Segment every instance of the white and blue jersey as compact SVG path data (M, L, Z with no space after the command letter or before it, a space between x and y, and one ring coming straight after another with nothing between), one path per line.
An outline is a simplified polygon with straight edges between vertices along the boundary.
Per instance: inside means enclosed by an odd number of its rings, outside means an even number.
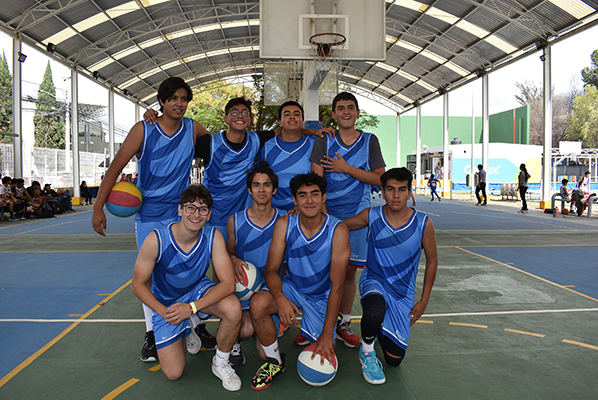
M369 209L368 257L365 269L361 276L360 283L361 298L373 293L382 295L386 301L386 311L382 327L382 332L402 348L406 348L410 330L409 324L411 320L409 314L413 307L415 295L415 285L422 248L422 240L428 219L426 215L415 210L407 223L399 228L395 228L388 222L384 213L384 206L380 206Z
M290 187L290 181L295 175L311 173L311 162L309 158L313 149L315 138L311 136L302 135L301 139L295 142L286 142L282 140L281 134L267 141L260 152L258 159L258 165L262 160L266 160L271 168L277 176L279 182L277 191L274 195L272 201L273 206L283 210L288 211L294 208L293 198Z
M300 226L300 213L296 216L288 216L286 235L287 267L287 276L301 293L308 296L327 299L331 288L330 275L333 239L336 228L342 221L325 213L325 221L319 231L312 238L307 238Z
M214 203L210 220L210 224L218 228L227 240L226 225L229 217L235 213L243 210L251 205L246 183L247 172L252 169L260 148L260 139L257 133L250 131L246 131L246 138L244 146L239 150L235 150L227 143L224 131L211 136L210 160L205 169L205 185L211 193Z
M158 124L152 125L143 121L144 132L143 141L140 155L137 161L139 171L137 185L143 194L143 202L139 211L136 215L136 220L143 223L178 218L177 206L180 201L180 193L190 185L190 172L194 155L194 133L193 120L186 118L182 118L180 128L171 136L164 133Z
M356 215L364 209L369 207L371 203L370 194L370 185L360 181L348 174L344 173L325 172L325 177L328 183L326 193L326 206L328 213L340 219L348 218ZM360 136L351 146L347 146L341 143L336 136L333 138L326 136L326 155L333 158L337 158L336 153L343 157L348 164L357 168L367 171L371 171L370 160L370 145L372 133L361 132Z
M186 252L181 249L174 238L172 231L172 223L168 226L154 230L156 234L158 243L158 252L152 276L152 293L159 302L168 307L178 302L188 303L197 300L203 296L207 290L217 284L207 278L206 273L208 269L213 245L215 228L206 224L201 230L197 242L190 251ZM190 331L190 326L188 318L176 326L168 323L158 314L154 311L152 319L155 335L157 348L163 348L173 343L181 337L186 337ZM198 313L201 319L210 318L206 314Z
M248 209L237 213L233 217L234 229L236 241L235 246L236 257L246 262L250 262L256 266L264 276L266 263L276 221L286 213L284 211L275 208L273 218L264 227L260 227L254 224L250 219L248 215Z

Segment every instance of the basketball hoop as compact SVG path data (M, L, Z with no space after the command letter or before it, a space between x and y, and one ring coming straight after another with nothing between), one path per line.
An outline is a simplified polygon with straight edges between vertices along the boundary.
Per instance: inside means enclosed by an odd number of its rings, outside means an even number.
M314 57L319 58L336 58L334 57L342 58L342 51L346 42L346 37L339 33L319 33L310 37L309 42L312 46L312 48L315 52Z

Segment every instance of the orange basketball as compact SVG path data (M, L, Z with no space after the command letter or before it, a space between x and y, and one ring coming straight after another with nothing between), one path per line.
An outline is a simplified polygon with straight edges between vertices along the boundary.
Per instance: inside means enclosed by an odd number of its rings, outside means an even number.
M562 214L564 215L568 215L569 214L569 210L565 208L562 210Z
M61 189L57 189L56 193L58 194L56 195L62 196L64 193L65 192Z

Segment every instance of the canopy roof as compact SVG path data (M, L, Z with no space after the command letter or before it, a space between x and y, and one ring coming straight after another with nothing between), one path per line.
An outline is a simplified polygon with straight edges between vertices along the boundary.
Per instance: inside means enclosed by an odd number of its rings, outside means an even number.
M265 60L259 58L259 1L202 0L4 0L0 12L0 25L11 34L20 36L24 42L46 49L50 43L55 45L54 55L71 65L125 94L148 105L155 103L158 84L167 77L180 76L192 86L204 84L217 80L263 73ZM464 83L530 51L535 51L570 31L595 24L598 16L598 0L497 0L491 1L451 0L386 0L386 32L387 62L344 62L340 79L365 93L371 93L379 101L398 111Z

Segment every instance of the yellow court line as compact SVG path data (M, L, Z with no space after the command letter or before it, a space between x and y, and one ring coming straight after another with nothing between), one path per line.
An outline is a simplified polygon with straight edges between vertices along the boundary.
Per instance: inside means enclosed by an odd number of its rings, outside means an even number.
M510 265L493 259L480 254L475 253L457 246L456 248L463 251L471 254L505 266L512 269L545 282L579 295L588 299L598 302L598 299L592 297L571 289L567 287L548 280L533 274Z
M483 328L487 328L489 327L485 325L471 324L465 323L449 322L449 325L458 326L472 327Z
M482 248L486 247L491 248L523 248L527 247L531 248L550 247L594 247L598 246L597 244L589 243L591 244L549 244L527 245L518 245L512 244L506 245L488 245L490 244L469 245L469 244L465 247L472 247L477 248L482 247ZM451 245L440 245L436 248L460 248L459 246Z
M533 336L537 337L544 338L546 335L529 332L511 329L506 328L504 331L507 332L509 332L521 334Z
M435 323L433 322L435 321L425 320L420 320L422 319L418 320L417 319L416 323L431 324Z
M564 339L563 338L562 342L576 345L592 349L597 350L598 350L598 346L591 345L584 343L570 340Z
M99 293L98 296L108 296L111 294L109 293Z
M123 392L139 381L139 379L138 379L133 378L128 381L122 385L112 391L107 395L102 398L102 400L111 400L115 398Z
M20 364L0 380L0 387L1 387L34 361L77 326L81 323L78 321L72 324L61 333ZM114 292L100 303L95 306L80 318L81 320L85 319L126 287L131 284L132 280L131 279Z
M149 369L150 371L155 372L160 370L161 368L161 364L159 364Z
M68 317L80 317L84 314L69 314Z
M563 287L570 288L575 287L575 285L563 285Z
M102 253L123 252L139 252L136 250L37 250L39 251L29 249L26 253L62 253L66 252L71 253ZM0 254L6 254L17 253L22 254L22 251L0 251Z
M41 230L51 228L62 225L68 224L76 221L67 221L65 222L59 223L52 225L46 226L31 230L19 233L14 234L15 236L22 235L27 233Z

